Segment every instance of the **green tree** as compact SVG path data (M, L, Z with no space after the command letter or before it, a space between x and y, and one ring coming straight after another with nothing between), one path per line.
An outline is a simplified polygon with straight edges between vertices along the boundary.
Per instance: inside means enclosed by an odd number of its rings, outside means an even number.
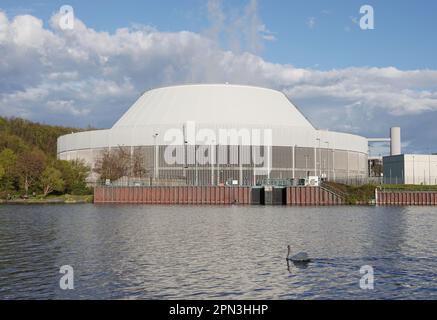
M52 167L60 171L65 184L65 191L74 194L87 194L91 190L87 187L86 180L90 170L83 162L79 161L66 162L62 164L56 159L57 145L57 137L67 134L84 130L80 129L45 125L18 118L8 118L0 117L0 163L2 174L0 178L0 196L8 195L17 191L22 190L27 194L31 191L40 191L42 174L48 162Z
M78 129L55 126L44 125L39 123L30 122L30 121L18 118L0 118L3 121L0 121L0 145L5 144L16 152L20 151L13 148L17 145L17 149L22 147L24 145L36 147L48 155L52 156L56 156L57 138L62 135L78 131ZM12 137L15 139L15 143L8 143ZM2 139L2 135L6 135L3 139ZM1 140L6 140L3 144Z
M5 168L8 170L12 170L13 166L15 165L16 159L17 158L13 150L12 150L8 148L4 148L0 153L0 164Z
M24 151L29 149L28 145L23 141L20 137L3 132L0 132L0 150L2 150L6 148L13 150L15 153L19 153L24 152Z
M86 183L86 179L91 169L81 160L66 161L64 160L57 160L55 164L55 168L61 172L63 180L65 181L65 192L71 194L77 194L77 195L90 193Z
M17 158L13 150L7 148L0 152L0 165L3 169L3 174L0 178L0 188L5 191L13 189L14 187L15 176L14 171Z
M43 152L37 149L32 149L34 150L24 152L18 155L17 160L16 167L16 171L21 185L25 192L25 194L27 197L30 187L36 185L40 177L46 166L46 158Z
M50 193L54 191L62 192L64 189L65 182L62 178L62 175L60 171L51 166L47 166L41 175L40 181L43 192L44 197L48 195Z

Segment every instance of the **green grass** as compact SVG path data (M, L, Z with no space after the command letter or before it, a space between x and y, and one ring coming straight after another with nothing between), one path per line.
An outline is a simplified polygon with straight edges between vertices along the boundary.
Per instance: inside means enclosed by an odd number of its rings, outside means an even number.
M437 191L437 185L382 185L382 189L385 190L391 190L410 191Z
M66 203L82 202L92 203L93 201L93 195L65 195L63 196L64 198Z
M345 199L346 203L351 205L358 204L367 204L371 202L375 199L375 191L376 185L370 185L354 186L337 183L329 182L326 184L334 190L338 190L341 193L345 195Z
M41 194L34 197L30 197L27 199L15 198L9 201L1 200L0 203L4 203L33 204L56 203L93 203L93 195L71 195L65 194L67 195L50 195L44 198Z
M373 185L371 184L359 186L354 186L336 183L330 182L325 183L335 191L345 196L345 200L347 204L367 204L372 203L375 199L375 189L380 187L384 190L389 191L393 190L402 191L437 191L437 186L413 185Z

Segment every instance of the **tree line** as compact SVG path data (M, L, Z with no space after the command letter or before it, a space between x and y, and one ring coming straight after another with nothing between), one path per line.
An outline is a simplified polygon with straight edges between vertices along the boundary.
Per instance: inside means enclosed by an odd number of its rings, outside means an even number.
M56 159L57 137L81 130L72 128L45 125L18 118L6 118L0 117L0 198L7 199L21 196L38 195L46 196L52 193L65 194L88 194L90 191L86 184L86 178L91 170L81 161L65 161Z

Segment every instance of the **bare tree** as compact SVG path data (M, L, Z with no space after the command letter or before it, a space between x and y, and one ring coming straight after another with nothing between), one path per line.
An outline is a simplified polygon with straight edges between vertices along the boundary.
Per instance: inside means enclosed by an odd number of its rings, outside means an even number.
M135 150L132 156L131 169L132 174L133 176L138 178L142 178L147 175L148 171L145 167L145 160L144 153L139 150Z
M117 180L124 176L135 177L144 177L146 173L144 155L139 150L135 150L132 155L120 146L119 148L110 151L108 150L103 151L101 157L97 161L94 171L100 175L101 180L109 179L113 181Z

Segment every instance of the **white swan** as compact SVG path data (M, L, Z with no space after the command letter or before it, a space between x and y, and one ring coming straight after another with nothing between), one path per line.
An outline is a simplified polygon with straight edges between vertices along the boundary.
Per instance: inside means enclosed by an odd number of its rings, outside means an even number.
M295 255L291 256L291 247L292 246L288 245L288 252L287 257L286 259L293 262L300 262L304 263L306 262L310 262L311 260L306 252L301 252Z

